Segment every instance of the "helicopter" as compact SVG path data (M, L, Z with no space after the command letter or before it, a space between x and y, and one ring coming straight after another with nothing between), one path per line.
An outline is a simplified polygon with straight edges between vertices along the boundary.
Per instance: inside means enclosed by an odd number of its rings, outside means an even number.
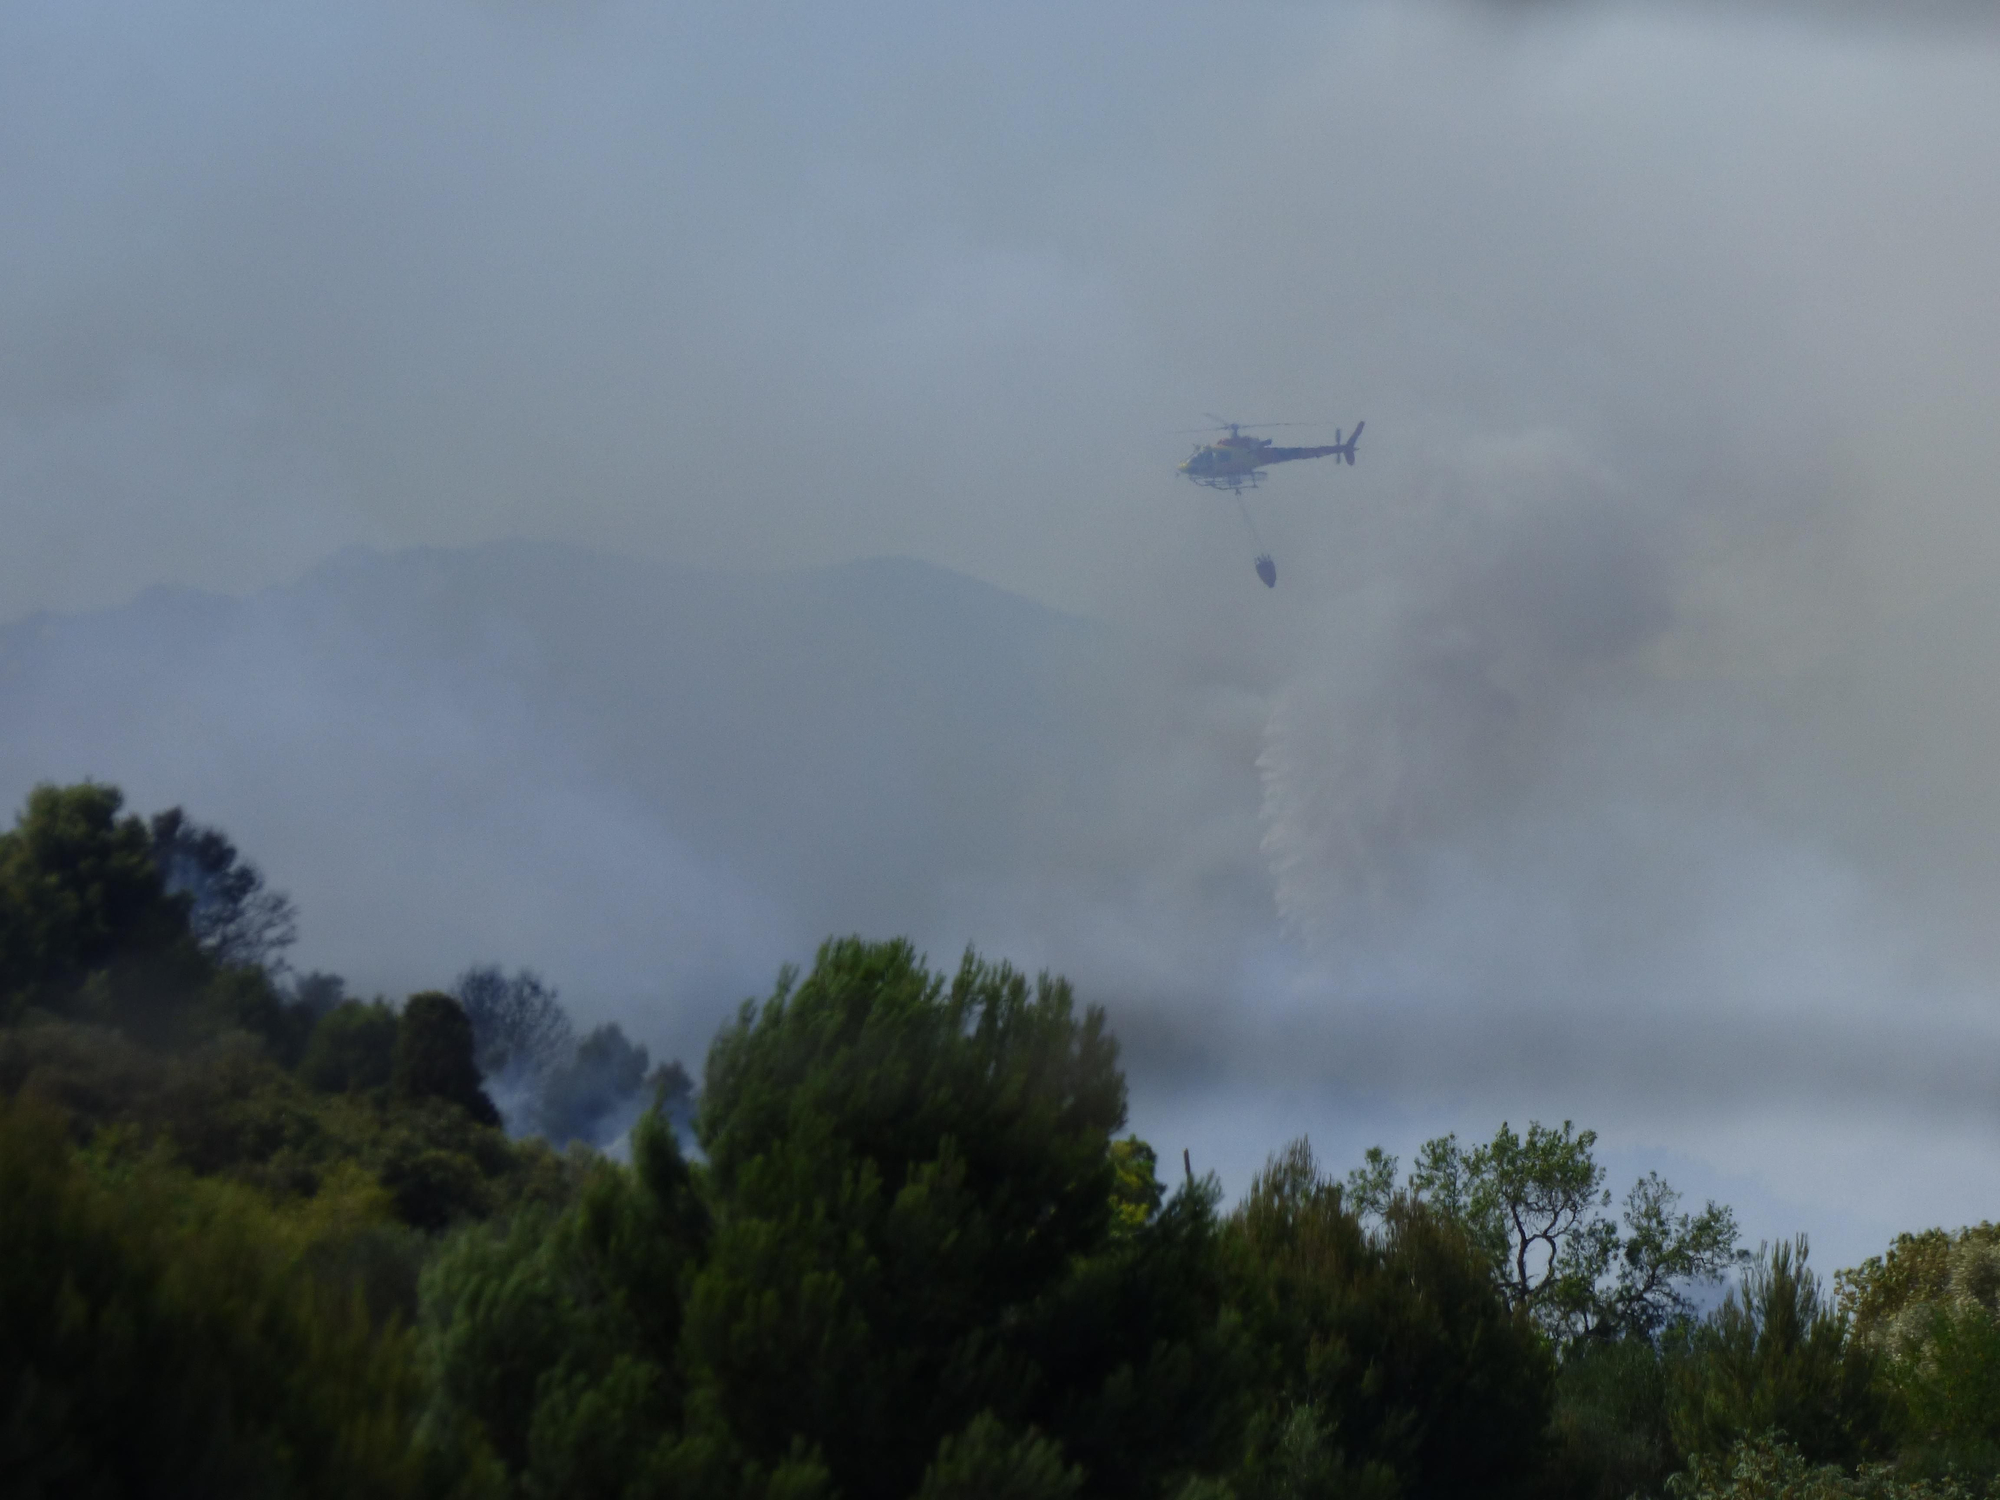
M1264 475L1260 471L1270 464L1329 456L1343 459L1350 466L1356 463L1355 446L1366 422L1360 422L1344 440L1338 427L1333 445L1306 447L1275 447L1272 439L1243 435L1245 426L1295 426L1308 424L1243 424L1210 417L1217 425L1199 432L1226 431L1228 435L1197 446L1191 456L1176 468L1194 482L1212 489L1234 492L1260 487Z
M1300 426L1304 423L1240 424L1207 414L1216 427L1194 430L1205 433L1226 430L1228 435L1197 446L1191 456L1176 468L1195 483L1219 491L1227 491L1236 502L1253 539L1262 547L1247 508L1242 503L1242 491L1260 489L1264 467L1276 463L1331 456L1352 466L1356 463L1356 445L1366 422L1359 422L1345 438L1337 427L1333 445L1282 448L1274 446L1273 439L1243 435L1245 426ZM1275 588L1278 573L1271 555L1261 552L1254 562L1255 572L1267 588Z

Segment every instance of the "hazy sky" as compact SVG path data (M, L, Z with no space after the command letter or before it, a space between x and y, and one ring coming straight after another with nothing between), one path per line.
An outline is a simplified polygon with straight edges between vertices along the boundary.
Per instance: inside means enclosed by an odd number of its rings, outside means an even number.
M0 16L0 617L106 606L163 581L241 593L289 579L339 548L549 538L686 565L753 570L907 554L1109 622L1144 658L1108 743L1133 766L1123 833L1097 852L1149 896L1110 915L1015 894L983 944L1071 971L1120 1008L1145 1129L1203 1139L1232 1166L1308 1127L1339 1161L1378 1136L1403 1149L1432 1129L1575 1114L1622 1155L1755 1205L1761 1233L1819 1228L1852 1256L1894 1228L2000 1214L2000 710L1996 414L2000 409L2000 35L1964 6L1679 4L913 4L23 3ZM1201 415L1368 426L1358 467L1284 469L1254 507L1282 584L1258 589L1234 509L1171 473Z

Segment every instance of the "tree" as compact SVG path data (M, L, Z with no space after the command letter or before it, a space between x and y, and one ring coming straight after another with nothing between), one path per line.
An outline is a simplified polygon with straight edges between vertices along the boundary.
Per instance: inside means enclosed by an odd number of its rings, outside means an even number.
M2000 1317L2000 1225L1983 1223L1951 1233L1941 1229L1898 1235L1885 1255L1866 1258L1860 1266L1835 1273L1839 1308L1851 1318L1856 1336L1895 1345L1904 1331L1897 1325L1914 1314L1920 1323L1932 1305L1966 1308L1973 1304Z
M607 1144L628 1127L643 1106L650 1065L646 1048L631 1043L615 1023L596 1028L578 1044L568 1062L547 1077L533 1124L550 1142L559 1146L578 1139L596 1147Z
M345 999L321 1017L314 1028L299 1067L299 1077L311 1087L326 1092L364 1091L388 1086L393 1075L400 1027L396 1013L382 1000L371 1004Z
M1081 1468L1065 1463L1061 1447L1030 1429L1014 1434L989 1411L976 1416L963 1433L945 1437L917 1492L917 1500L1070 1500L1082 1490L1085 1477Z
M1565 1121L1559 1132L1532 1121L1524 1139L1503 1122L1491 1142L1465 1152L1452 1134L1426 1142L1409 1177L1412 1193L1465 1225L1492 1261L1498 1285L1510 1305L1525 1310L1550 1332L1578 1330L1593 1321L1598 1282L1606 1274L1617 1247L1616 1226L1597 1212L1613 1201L1602 1185L1605 1173L1592 1154L1596 1134Z
M1664 1365L1660 1349L1650 1339L1630 1338L1584 1340L1567 1347L1558 1369L1551 1429L1550 1494L1577 1500L1625 1500L1634 1495L1656 1496L1682 1461L1668 1424Z
M676 1058L654 1066L646 1078L645 1085L649 1095L649 1107L655 1109L679 1131L693 1132L696 1104L693 1082L684 1065Z
M1709 1202L1698 1215L1677 1211L1681 1196L1651 1171L1628 1192L1622 1213L1627 1232L1618 1249L1615 1286L1601 1298L1596 1332L1613 1332L1652 1339L1670 1322L1691 1317L1695 1308L1685 1289L1698 1282L1714 1282L1729 1267L1741 1262L1745 1253L1738 1248L1739 1233L1732 1209Z
M440 1434L465 1433L475 1448L489 1449L525 1493L612 1500L658 1469L700 1467L700 1458L682 1451L685 1387L678 1347L688 1281L705 1245L709 1223L690 1170L664 1120L650 1114L635 1128L632 1169L599 1163L573 1206L561 1213L524 1212L507 1225L472 1226L451 1241L424 1277L426 1335L436 1380L431 1426ZM727 1496L727 1483L695 1491Z
M510 978L496 965L468 967L455 981L451 992L464 1011L473 1029L477 1063L483 1076L518 1087L533 1087L571 1058L576 1040L557 991L532 970L521 968Z
M1254 1367L1227 1273L1219 1185L1213 1177L1185 1179L1168 1195L1152 1172L1152 1149L1130 1137L1113 1143L1113 1215L1101 1247L1073 1262L1068 1274L1021 1319L1020 1343L1046 1394L1024 1418L1087 1475L1086 1492L1103 1500L1155 1500L1191 1478L1217 1475L1240 1454L1246 1399Z
M241 858L234 844L220 830L195 824L177 807L155 815L150 822L151 853L168 893L186 900L190 932L203 953L220 967L282 967L281 952L296 940L296 910L288 895L268 888L258 866Z
M1487 1256L1461 1221L1404 1194L1387 1203L1373 1232L1345 1205L1341 1186L1320 1172L1307 1143L1299 1140L1272 1158L1229 1223L1234 1303L1255 1353L1257 1404L1236 1489L1247 1500L1298 1493L1436 1497L1525 1491L1541 1463L1554 1365L1523 1310L1509 1308L1489 1273Z
M1165 1201L1165 1191L1157 1176L1157 1154L1151 1146L1134 1135L1113 1142L1110 1149L1114 1170L1114 1233L1123 1236L1139 1234L1156 1217Z
M540 1135L558 1146L579 1140L596 1147L608 1146L630 1128L650 1100L683 1125L691 1123L689 1079L678 1062L652 1067L646 1048L632 1042L615 1022L598 1027L579 1041L555 990L530 969L520 969L510 978L498 966L473 966L458 976L452 991L473 1026L476 1061L488 1091L513 1135Z
M349 1284L316 1273L381 1218L380 1193L350 1178L317 1201L280 1213L240 1186L200 1181L150 1158L108 1177L71 1146L62 1119L25 1099L0 1106L0 1385L0 1468L8 1495L413 1496L420 1492L414 1433L420 1390L412 1340L396 1327L377 1328Z
M1526 1310L1551 1338L1654 1336L1672 1319L1690 1314L1686 1286L1715 1278L1739 1260L1734 1212L1710 1201L1698 1215L1678 1211L1680 1195L1652 1172L1635 1184L1623 1201L1624 1228L1601 1212L1613 1202L1594 1154L1596 1134L1565 1121L1559 1131L1532 1121L1524 1138L1503 1123L1490 1142L1466 1150L1452 1134L1425 1143L1408 1178L1408 1193L1464 1225L1489 1259L1496 1283L1511 1306ZM1347 1181L1348 1200L1361 1212L1379 1216L1396 1198L1397 1159L1373 1147Z
M1398 1197L1397 1174L1399 1161L1377 1145L1366 1150L1362 1167L1350 1171L1345 1183L1344 1200L1349 1211L1360 1217L1382 1220Z
M1885 1383L1895 1397L1903 1461L1910 1466L1985 1482L2000 1474L2000 1226L1984 1223L1949 1233L1941 1229L1898 1235L1888 1252L1836 1277L1841 1310L1852 1317L1852 1338L1881 1355Z
M786 975L762 1007L748 1005L711 1047L698 1126L716 1206L716 1238L689 1300L688 1345L729 1428L749 1456L770 1464L796 1452L818 1455L838 1489L855 1500L907 1500L950 1436L987 1410L1010 1431L1034 1425L1063 1442L1054 1420L1086 1375L1036 1359L1037 1304L1060 1289L1079 1262L1110 1245L1115 1174L1109 1144L1125 1113L1125 1085L1099 1011L1077 1014L1067 984L967 958L949 983L927 971L907 943L826 943L803 984Z
M1989 1484L2000 1472L2000 1320L1984 1306L1934 1303L1904 1326L1905 1341L1886 1362L1886 1383L1896 1398L1896 1423L1903 1440L1903 1458L1913 1466Z
M501 1117L483 1090L474 1057L472 1028L458 1002L442 992L430 991L410 996L399 1020L390 1081L395 1092L406 1099L436 1098L463 1108L478 1123L497 1126Z
M310 1021L315 1022L347 998L345 981L340 975L315 970L294 977L291 982L292 1007Z
M1668 1478L1665 1488L1670 1500L1975 1500L1977 1492L1947 1480L1941 1487L1923 1478L1906 1476L1887 1464L1866 1465L1852 1474L1840 1465L1813 1462L1779 1434L1764 1434L1737 1442L1726 1454L1690 1454L1687 1471Z
M124 801L117 789L88 781L69 787L37 786L12 830L0 835L0 1010L32 1004L58 1010L73 1008L80 987L91 974L169 954L187 935L187 902L169 895L152 858L148 833L139 818L119 815Z
M1668 1334L1668 1412L1675 1443L1682 1453L1720 1453L1738 1441L1774 1431L1785 1435L1810 1462L1851 1464L1872 1454L1880 1444L1886 1413L1875 1383L1878 1356L1864 1343L1848 1340L1848 1320L1825 1296L1807 1261L1807 1241L1804 1236L1762 1252L1745 1269L1740 1284L1703 1323L1676 1325Z

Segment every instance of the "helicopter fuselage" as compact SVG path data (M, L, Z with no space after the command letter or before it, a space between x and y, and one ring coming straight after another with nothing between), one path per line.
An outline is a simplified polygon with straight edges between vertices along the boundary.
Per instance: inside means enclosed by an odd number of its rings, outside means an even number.
M1234 491L1259 485L1262 468L1277 463L1332 456L1351 465L1355 463L1355 444L1365 423L1360 423L1344 441L1337 430L1335 444L1309 447L1275 447L1271 439L1244 434L1231 424L1228 436L1198 447L1189 459L1178 465L1178 471L1194 482L1213 489Z
M1257 469L1277 463L1337 455L1344 451L1341 445L1278 448L1270 440L1243 436L1227 438L1198 448L1190 458L1178 466L1178 471L1197 481L1239 479L1253 475Z

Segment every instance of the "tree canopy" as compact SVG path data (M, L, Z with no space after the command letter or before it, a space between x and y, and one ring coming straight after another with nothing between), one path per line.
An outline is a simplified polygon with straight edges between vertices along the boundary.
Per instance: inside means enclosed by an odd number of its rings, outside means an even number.
M149 825L153 861L169 894L185 898L189 934L205 955L224 967L277 966L282 951L296 940L296 911L289 897L268 887L258 866L242 858L232 841L220 830L195 824L177 807L153 816Z
M1596 1133L1565 1121L1559 1130L1532 1121L1524 1137L1503 1122L1491 1141L1465 1149L1452 1134L1425 1142L1402 1190L1465 1227L1486 1258L1495 1282L1509 1305L1526 1311L1552 1338L1654 1336L1669 1323L1693 1312L1689 1288L1718 1279L1737 1262L1739 1232L1731 1209L1711 1202L1696 1215L1679 1210L1680 1195L1655 1173L1646 1174L1626 1193L1622 1225L1602 1212L1614 1201L1594 1155ZM1397 1197L1397 1160L1374 1147L1346 1180L1350 1199L1362 1210L1382 1213Z
M29 1006L69 1012L83 1005L82 985L93 974L106 975L167 954L189 937L187 900L169 894L154 860L147 828L138 817L120 816L124 798L116 789L88 782L65 788L39 786L32 792L14 829L0 834L0 1001L12 1015Z
M292 913L227 836L174 811L144 823L108 787L38 788L0 843L0 1460L10 1494L378 1495L728 1500L1220 1500L1866 1496L1970 1500L2000 1479L2000 1230L1908 1234L1825 1292L1798 1239L1743 1259L1728 1208L1692 1210L1654 1173L1631 1184L1617 1214L1588 1128L1501 1125L1488 1142L1428 1141L1408 1175L1380 1149L1339 1180L1301 1139L1279 1151L1232 1207L1213 1177L1160 1181L1158 1151L1126 1130L1126 1083L1105 1018L1062 982L978 958L935 972L907 942L837 939L723 1026L694 1082L609 1023L582 1032L535 973L479 966L399 1004L280 966ZM1701 1285L1736 1269L1737 1285L1703 1312Z
M474 1059L474 1039L470 1022L456 1000L443 992L429 991L411 996L401 1012L393 1051L390 1082L395 1091L409 1100L435 1099L459 1106L478 1123L497 1126L500 1115L483 1090L480 1072Z

